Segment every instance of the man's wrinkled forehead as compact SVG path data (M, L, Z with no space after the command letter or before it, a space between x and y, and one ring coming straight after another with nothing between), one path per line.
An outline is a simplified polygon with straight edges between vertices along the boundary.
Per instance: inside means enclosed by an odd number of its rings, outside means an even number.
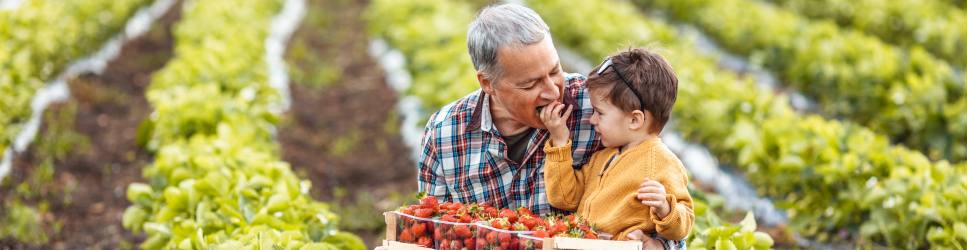
M511 46L500 48L498 55L498 62L503 67L504 73L504 81L514 84L527 82L540 79L559 66L560 62L557 52L548 36L543 41L531 45L517 46Z

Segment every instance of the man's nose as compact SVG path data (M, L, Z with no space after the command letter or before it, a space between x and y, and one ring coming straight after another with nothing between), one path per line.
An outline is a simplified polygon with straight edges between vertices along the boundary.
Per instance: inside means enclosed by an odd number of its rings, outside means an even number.
M561 91L559 87L555 83L551 77L546 77L542 82L543 88L540 97L547 100L559 100L561 95Z

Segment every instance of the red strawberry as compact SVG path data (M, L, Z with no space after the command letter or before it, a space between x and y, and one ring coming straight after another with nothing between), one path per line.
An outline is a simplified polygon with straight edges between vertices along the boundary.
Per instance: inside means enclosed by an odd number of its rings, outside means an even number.
M491 227L498 229L507 230L510 228L510 224L509 223L506 219L502 218L501 219L497 219L490 221Z
M415 216L422 218L428 218L433 217L434 213L435 212L431 209L425 208L420 208L415 210Z
M462 241L458 240L452 240L449 245L451 249L462 249L463 246Z
M450 249L450 242L448 240L444 239L439 241L440 248L438 249L441 250Z
M474 220L473 219L471 216L467 215L462 215L460 218L460 222L465 223L470 223Z
M506 218L508 222L513 223L517 221L517 215L514 211L505 208L505 209L500 210L499 217L504 218Z
M522 224L524 226L529 229L535 227L536 225L536 221L531 217L527 215L523 215L518 219L518 223Z
M517 209L517 213L521 215L528 215L533 217L537 217L536 216L529 208L524 207L520 207Z
M410 242L414 242L414 237L412 233L411 233L409 229L403 229L399 236L399 240L402 242L406 242L408 243Z
M484 210L485 214L490 218L494 218L498 217L499 213L497 209L493 207L485 207Z
M417 245L418 245L426 247L432 247L432 240L425 236L421 237L417 240Z
M498 236L496 231L492 231L486 234L486 239L487 243L494 244L498 243Z
M531 235L538 238L547 238L549 237L548 232L541 230L540 231L536 231Z
M409 206L401 209L401 212L408 215L414 215L415 211L414 207L413 206Z
M419 201L420 206L423 208L431 209L435 210L438 209L439 204L437 199L435 197L431 196L426 196L428 197L421 198Z
M511 241L511 237L512 237L510 233L499 233L498 236L498 240L502 243L508 243Z
M468 249L466 250L474 250L476 246L476 240L473 238L468 238L464 240L464 247L465 245Z
M568 227L563 223L556 223L553 225L551 225L551 231L554 232L553 235L557 235L557 234L566 232L568 229Z
M473 235L471 231L467 225L455 225L453 231L457 236L464 238L472 237Z
M447 214L446 214L442 216L441 217L440 219L447 222L459 222L459 219L453 215Z
M416 236L421 236L425 234L426 232L426 225L423 223L422 223L419 222L411 226L411 232Z
M578 217L573 214L566 216L567 222L571 225L578 225L579 223L580 222Z

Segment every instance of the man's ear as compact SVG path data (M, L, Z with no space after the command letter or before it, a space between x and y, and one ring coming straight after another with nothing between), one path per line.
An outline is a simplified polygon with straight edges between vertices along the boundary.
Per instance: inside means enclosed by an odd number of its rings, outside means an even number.
M483 72L479 71L478 70L476 76L482 90L487 94L492 96L494 92L493 83L490 79L485 76Z

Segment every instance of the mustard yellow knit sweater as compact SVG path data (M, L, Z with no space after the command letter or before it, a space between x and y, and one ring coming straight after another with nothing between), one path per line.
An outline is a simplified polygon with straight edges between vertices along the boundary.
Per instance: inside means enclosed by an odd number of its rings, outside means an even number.
M580 170L572 169L571 143L557 147L552 147L549 139L544 148L546 155L544 170L546 190L550 204L560 209L573 211L586 218L599 230L614 235L614 240L627 240L627 234L640 228L645 234L656 232L663 237L670 240L684 239L689 234L694 221L691 198L687 189L687 176L682 163L658 138L653 138L631 148L617 156L606 170L609 159L619 153L617 148L607 148L594 153L588 163ZM665 187L668 201L672 204L670 212L665 218L659 218L654 209L641 203L636 197L638 188L646 178L658 181Z

